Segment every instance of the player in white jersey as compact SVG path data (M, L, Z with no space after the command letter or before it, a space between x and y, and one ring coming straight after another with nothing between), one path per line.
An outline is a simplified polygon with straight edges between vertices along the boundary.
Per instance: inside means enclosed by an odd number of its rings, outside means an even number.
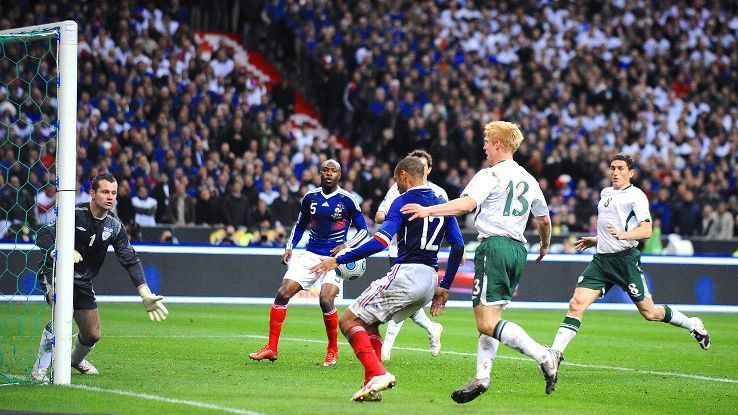
M477 327L479 334L476 375L470 382L454 391L451 396L455 402L464 403L473 400L489 388L491 368L500 342L532 358L538 362L546 380L546 390L549 394L557 377L558 357L554 351L543 346L534 340L517 324L501 319L504 306L511 302L513 292L523 271L527 255L523 233L526 227L529 216L533 214L541 242L537 263L546 255L550 244L551 226L547 204L537 181L524 169L513 160L513 155L524 138L518 125L503 121L493 121L485 126L484 148L490 167L479 171L463 191L460 198L441 205L426 207L415 205L407 205L402 209L402 213L413 213L411 219L432 216L455 216L476 210L475 226L479 234L480 244L475 253L475 275L472 298ZM439 310L432 307L431 314L436 315Z
M441 335L444 327L439 323L431 321L426 314L422 307L417 312L410 316L411 320L427 331L428 335L431 355L436 356L440 353L441 345ZM432 156L427 152L423 150L414 150L407 156L417 157L424 163L424 183L430 187L436 195L442 197L444 201L448 201L448 195L444 189L428 180L428 176L432 170ZM390 361L392 347L404 323L404 320L397 323L391 320L387 324L384 342L382 348L381 361ZM395 183L389 190L381 203L375 216L375 222L380 225L384 220L390 207L394 201L400 194L397 184ZM391 265L394 265L394 259L398 256L397 237L394 236L389 246L389 254Z
M704 350L710 347L710 337L701 320L695 317L690 318L666 305L655 305L653 301L640 266L640 253L636 248L638 241L648 239L652 233L651 217L649 211L649 202L644 192L631 184L631 180L635 173L633 159L627 155L619 154L614 156L610 164L612 186L602 190L598 208L597 237L583 237L577 241L575 247L580 251L596 246L597 251L592 261L580 276L566 315L556 334L552 347L561 357L565 348L578 332L584 312L590 305L614 285L622 287L629 295L643 317L649 321L662 321L688 330Z

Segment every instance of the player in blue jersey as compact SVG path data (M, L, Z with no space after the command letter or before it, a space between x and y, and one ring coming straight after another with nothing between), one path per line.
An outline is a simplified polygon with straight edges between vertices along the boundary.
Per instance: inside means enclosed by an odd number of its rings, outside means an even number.
M326 273L331 272L339 265L365 258L386 248L395 234L398 239L398 255L390 272L384 277L373 282L350 306L341 316L339 325L364 367L364 386L351 397L353 401L377 400L381 399L380 391L395 386L395 377L384 368L381 362L382 339L378 329L380 324L390 321L401 322L433 299L432 314L437 313L444 305L448 297L448 292L462 258L464 245L456 218L431 217L421 221L409 221L410 215L405 215L400 212L401 207L409 203L430 206L444 202L430 187L424 184L424 166L421 160L415 157L406 157L397 165L394 174L401 195L393 202L382 225L373 238L353 249L336 257L323 258L321 262L310 269L314 272ZM439 285L437 274L437 254L444 236L452 247L445 275Z
M337 186L341 176L341 167L337 161L331 159L324 162L321 167L321 187L307 193L303 198L299 215L282 258L282 263L287 264L288 268L270 311L269 336L268 344L260 350L248 355L253 360L276 360L278 356L278 343L289 300L300 291L309 289L321 276L309 269L320 261L321 257L335 255L346 247L350 247L362 241L367 236L367 227L358 202L351 194ZM334 298L338 295L343 281L332 271L323 275L319 299L328 338L328 343L324 366L335 365L338 357L337 335L338 327L338 316L334 304ZM305 251L292 254L293 248L301 241L304 231L309 228L309 239ZM352 223L359 232L347 243L347 233Z

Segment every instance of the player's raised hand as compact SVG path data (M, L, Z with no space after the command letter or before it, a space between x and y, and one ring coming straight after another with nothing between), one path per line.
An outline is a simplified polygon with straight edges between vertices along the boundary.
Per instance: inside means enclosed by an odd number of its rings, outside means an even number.
M154 295L146 284L143 284L138 287L139 294L141 295L143 303L151 321L161 322L167 318L169 312L162 302L164 297L160 295Z
M335 256L340 252L346 247L346 244L344 243L333 248L330 252L331 256Z
M597 242L597 241L596 237L582 237L575 242L575 249L578 251L583 251L591 247L596 246Z
M329 257L325 258L321 258L321 262L310 268L310 273L316 273L321 276L330 271L337 268L338 264L335 257Z
M413 214L409 219L411 221L417 218L424 218L429 216L426 208L418 204L406 204L401 209L402 214Z
M437 287L431 304L431 316L437 316L444 313L445 309L445 305L448 299L448 290L442 287Z
M285 251L281 259L282 264L284 264L286 265L289 261L291 257L292 253L292 249L285 249Z

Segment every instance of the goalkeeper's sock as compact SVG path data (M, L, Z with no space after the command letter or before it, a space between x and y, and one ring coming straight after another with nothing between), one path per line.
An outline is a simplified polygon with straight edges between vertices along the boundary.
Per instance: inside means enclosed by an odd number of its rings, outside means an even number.
M323 313L323 317L327 336L328 340L328 350L338 350L337 340L338 326L338 318L337 311L334 307L329 313Z
M493 366L495 357L500 343L498 340L490 336L484 334L480 334L478 342L476 374L475 378L479 379L490 378L491 370Z
M420 308L416 313L411 316L411 319L418 325L423 328L431 335L431 330L434 326L434 323L429 318L426 314L423 308Z
M668 323L675 326L684 328L692 332L696 327L695 320L688 317L679 311L671 308L667 305L663 305L665 313L664 317L662 320L663 322Z
M39 346L38 355L35 363L33 367L33 373L37 373L48 370L51 364L53 352L53 326L51 321L45 327L42 334Z
M78 366L92 350L95 346L95 344L89 346L84 344L80 341L80 337L79 332L75 337L75 344L71 354L71 362L72 366Z
M386 372L372 345L368 334L363 326L357 325L349 329L346 336L356 355L364 367L364 384L373 377L385 374Z
M507 346L512 348L534 359L539 363L544 363L547 355L547 349L535 341L525 332L523 328L516 324L505 320L500 320L494 329L492 336Z
M287 305L273 304L270 311L270 323L268 348L277 354L279 339L283 323L286 317L287 311Z
M381 360L382 351L383 345L383 340L380 334L373 334L368 336L371 344L374 349L375 353L380 360Z
M557 332L551 348L563 353L568 344L577 334L581 324L581 320L566 315Z

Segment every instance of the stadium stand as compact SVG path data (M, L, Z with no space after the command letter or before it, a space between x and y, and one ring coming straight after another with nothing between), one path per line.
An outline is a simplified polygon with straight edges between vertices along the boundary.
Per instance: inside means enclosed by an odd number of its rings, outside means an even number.
M620 151L636 156L639 162L638 185L648 193L661 233L729 240L736 234L738 205L738 6L725 2L650 3L647 8L634 1L595 2L425 1L378 2L265 0L248 2L236 16L243 31L243 44L282 71L280 80L262 78L238 62L234 45L202 41L203 30L218 28L197 6L183 6L178 2L74 2L64 1L4 3L0 29L71 19L80 22L78 133L79 200L83 201L92 176L107 169L121 182L117 213L139 235L138 227L153 223L169 227L223 226L214 242L250 243L267 246L282 243L301 196L319 183L317 165L328 157L338 159L344 168L343 186L357 195L367 218L371 218L388 187L395 162L413 148L426 148L435 158L431 179L455 198L483 162L481 129L486 122L502 118L521 124L527 136L516 160L540 178L558 234L589 231L608 156ZM32 196L5 184L20 180L16 153L0 149L1 207L33 203ZM316 106L319 125L293 117L297 99ZM37 215L44 215L50 194L41 193ZM3 133L21 137L29 131L16 128ZM9 211L7 221L19 221L14 212Z

